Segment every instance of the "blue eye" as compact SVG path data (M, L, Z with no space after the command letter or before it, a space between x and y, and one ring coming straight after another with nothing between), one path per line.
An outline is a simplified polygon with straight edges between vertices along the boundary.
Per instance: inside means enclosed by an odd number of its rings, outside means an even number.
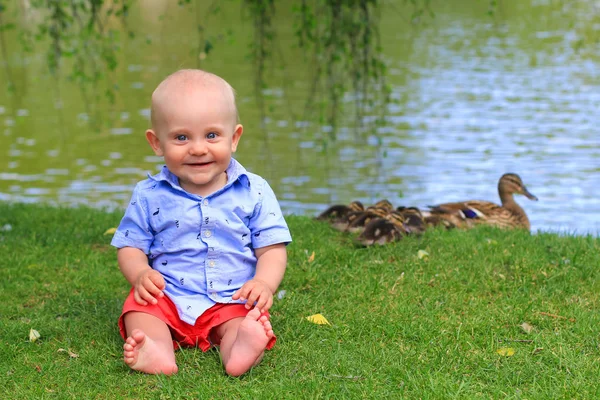
M177 135L176 138L177 141L183 141L187 140L187 136L185 135Z
M207 134L207 138L210 139L215 139L217 136L218 135L214 132L210 132Z

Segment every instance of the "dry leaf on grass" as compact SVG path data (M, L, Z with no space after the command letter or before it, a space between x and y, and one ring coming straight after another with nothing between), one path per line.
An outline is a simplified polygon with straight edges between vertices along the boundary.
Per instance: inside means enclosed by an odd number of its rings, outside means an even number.
M104 233L104 235L110 235L115 233L117 229L118 228L111 228L107 229Z
M423 250L418 250L417 255L417 256L419 259L423 259L427 260L429 257L429 253L427 251Z
M530 334L532 332L533 328L533 326L526 322L523 322L520 326L523 330L525 333Z
M79 355L71 351L70 349L66 350L62 348L60 348L56 351L59 352L67 352L71 358L78 358L79 356Z
M539 312L540 315L542 315L558 319L567 319L571 322L576 322L576 319L574 318L569 318L559 315L546 312Z
M308 262L311 263L314 261L315 257L315 253L314 250L310 256L309 255Z
M513 348L501 348L496 351L497 353L498 354L502 356L509 357L513 356L515 353L515 349Z
M315 324L322 325L331 325L327 319L321 314L316 314L306 317L307 320Z
M30 329L29 334L29 338L30 342L34 342L38 340L41 336L39 332L38 331L34 329Z

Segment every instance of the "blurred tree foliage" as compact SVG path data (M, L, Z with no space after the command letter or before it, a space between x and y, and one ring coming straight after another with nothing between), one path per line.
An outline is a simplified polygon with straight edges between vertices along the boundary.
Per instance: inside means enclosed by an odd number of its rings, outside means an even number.
M304 117L317 115L320 123L329 125L330 137L334 138L340 115L345 111L344 104L351 104L358 128L366 124L378 124L389 99L389 90L385 80L386 70L379 39L379 16L382 0L292 0L288 2L269 0L239 0L239 4L253 21L254 33L249 55L254 65L254 80L258 106L263 116L268 115L262 93L269 84L266 68L276 62L271 51L278 36L273 22L278 7L292 7L295 35L299 47L304 50L305 62L312 72L310 93L305 103ZM79 85L85 105L92 106L103 95L114 102L117 85L114 77L123 33L133 36L135 32L127 26L127 16L136 0L19 0L21 23L5 21L6 0L0 0L0 52L7 65L7 58L4 31L11 29L19 29L20 42L26 50L31 50L36 42L45 44L48 69L58 78L63 77ZM413 5L413 22L426 14L432 14L429 6L430 0L402 0ZM208 53L215 44L203 36L202 28L199 24L198 54ZM180 7L198 6L201 0L177 0ZM216 0L208 6L209 14L218 12L224 3ZM9 69L6 70L9 88L14 85ZM108 81L103 90L98 90L100 81ZM66 71L62 61L66 59L71 59Z

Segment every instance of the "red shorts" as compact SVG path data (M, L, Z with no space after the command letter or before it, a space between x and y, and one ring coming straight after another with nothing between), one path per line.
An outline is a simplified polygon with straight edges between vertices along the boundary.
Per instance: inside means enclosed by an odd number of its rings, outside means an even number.
M207 310L196 320L195 325L191 325L185 322L180 319L176 308L173 302L166 296L159 299L156 305L150 305L143 306L135 302L132 289L124 303L122 313L119 319L119 331L124 340L127 337L124 322L124 315L128 312L134 311L147 313L156 317L165 323L170 329L173 340L173 344L175 351L181 347L197 347L206 352L213 345L217 345L220 343L212 343L209 338L212 329L225 322L234 318L245 317L249 311L244 304L232 303L234 304L224 304L218 303ZM267 345L266 349L271 349L274 345L277 337L273 336ZM270 317L268 312L263 315Z

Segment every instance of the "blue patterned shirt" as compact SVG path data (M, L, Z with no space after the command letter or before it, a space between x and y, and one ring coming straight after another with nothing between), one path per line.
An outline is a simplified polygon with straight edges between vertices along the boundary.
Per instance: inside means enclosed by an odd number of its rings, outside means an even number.
M254 249L280 243L289 244L291 236L274 193L266 181L259 176L247 171L233 158L227 170L227 183L223 188L206 197L190 194L180 187L178 179L164 166L161 172L137 184L124 216L111 242L116 248L133 247L147 253L150 266L161 273L166 282L165 293L176 305L181 320L192 325L201 314L216 303L242 303L231 299L233 293L254 276L257 260Z

